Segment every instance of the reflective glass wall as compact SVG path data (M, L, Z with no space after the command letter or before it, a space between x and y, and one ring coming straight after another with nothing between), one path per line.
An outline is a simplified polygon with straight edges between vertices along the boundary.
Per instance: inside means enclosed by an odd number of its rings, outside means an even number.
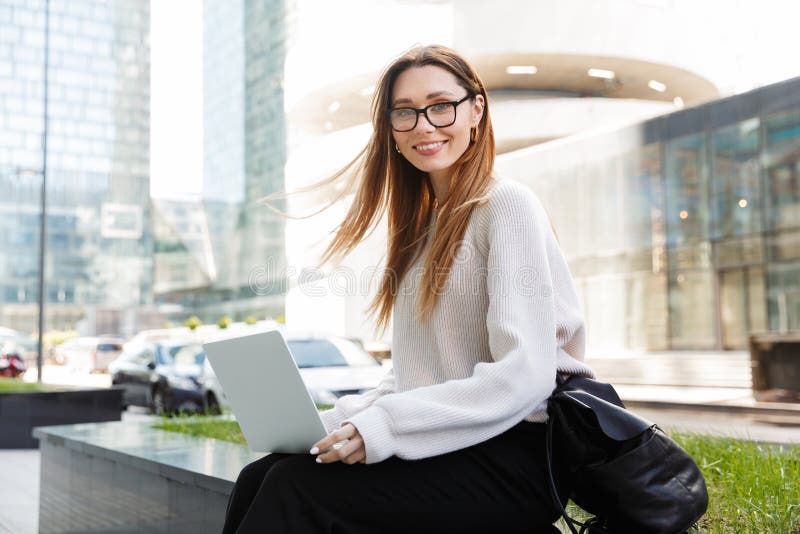
M117 0L111 3L92 0L49 1L49 40L45 40L45 2L41 0L2 0L0 8L0 208L0 324L26 332L35 331L38 319L38 269L45 116L45 43L48 42L47 83L47 236L45 264L46 294L45 329L78 327L86 333L127 333L134 328L136 309L151 301L152 267L149 197L149 3L145 0Z
M259 318L284 316L285 291L285 220L259 202L267 194L285 190L286 139L283 88L288 16L285 0L203 0L204 80L203 95L204 135L202 195L200 201L157 201L156 266L155 298L158 304L168 304L174 320L181 321L192 313L208 323L226 315L237 321L252 316ZM283 202L272 201L274 208L283 209Z
M766 276L768 323L771 330L780 330L800 331L800 105L793 109L773 113L764 118L762 135L764 174L767 180L764 190L766 208L767 248L768 263Z
M577 282L587 320L589 345L595 349L694 350L745 349L750 332L800 332L800 79L794 79L720 101L685 110L602 135L547 144L498 158L499 174L527 183L537 192L549 212Z

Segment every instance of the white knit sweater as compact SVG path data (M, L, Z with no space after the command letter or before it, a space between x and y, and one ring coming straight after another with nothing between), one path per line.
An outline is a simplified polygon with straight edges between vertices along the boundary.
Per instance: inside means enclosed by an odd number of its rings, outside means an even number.
M329 433L347 422L354 424L364 439L367 464L380 462L393 455L406 459L419 459L458 450L490 439L522 421L546 422L546 402L555 386L556 372L594 377L592 371L582 362L584 349L584 324L571 276L544 210L533 191L513 181L500 180L491 189L488 201L474 209L451 272L430 320L421 323L417 317L417 291L421 266L429 248L430 239L401 282L393 310L392 369L374 390L339 398L332 409L321 414Z

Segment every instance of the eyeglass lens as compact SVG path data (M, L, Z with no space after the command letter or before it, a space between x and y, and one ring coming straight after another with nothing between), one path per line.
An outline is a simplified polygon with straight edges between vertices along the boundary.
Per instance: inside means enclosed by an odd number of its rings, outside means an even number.
M455 122L456 114L456 107L453 102L433 104L424 108L424 112L429 123L435 127L443 127L451 125ZM392 127L398 131L405 131L412 130L416 125L418 120L419 112L412 108L399 108L392 111L390 115Z

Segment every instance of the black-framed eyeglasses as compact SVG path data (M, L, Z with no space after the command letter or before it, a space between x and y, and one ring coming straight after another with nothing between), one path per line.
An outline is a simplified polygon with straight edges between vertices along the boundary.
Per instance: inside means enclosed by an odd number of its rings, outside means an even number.
M475 95L469 94L459 101L441 102L432 104L422 108L418 108L404 107L391 109L389 112L390 121L392 129L399 132L411 131L416 127L419 115L424 114L428 122L434 127L439 128L450 126L456 121L456 107L468 99L471 99Z

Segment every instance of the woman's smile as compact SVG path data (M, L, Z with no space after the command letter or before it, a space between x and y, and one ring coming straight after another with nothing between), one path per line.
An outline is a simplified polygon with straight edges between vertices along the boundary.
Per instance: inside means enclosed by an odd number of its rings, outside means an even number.
M440 141L436 141L420 143L412 146L420 154L426 156L432 155L438 153L447 142L445 139Z

